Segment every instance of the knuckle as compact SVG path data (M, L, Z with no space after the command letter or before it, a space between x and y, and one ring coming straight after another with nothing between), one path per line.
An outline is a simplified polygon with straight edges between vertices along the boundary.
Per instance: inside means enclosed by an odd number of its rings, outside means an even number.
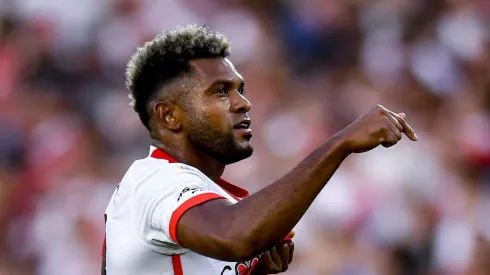
M378 104L379 105L374 105L376 106L372 107L369 113L374 114L380 114L382 111L383 113L384 107Z
M381 127L380 132L381 134L386 135L388 134L390 130L386 127Z

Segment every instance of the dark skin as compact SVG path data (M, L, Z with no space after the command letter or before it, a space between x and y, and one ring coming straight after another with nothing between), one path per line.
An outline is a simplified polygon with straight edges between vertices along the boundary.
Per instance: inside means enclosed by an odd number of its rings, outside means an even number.
M287 270L289 264L293 261L294 243L291 241L285 241L280 244L275 246L271 249L265 252L260 258L260 260L253 270L252 275L271 274L275 274L283 272ZM292 232L288 235L288 239L294 237L294 232Z
M246 260L267 251L258 263L256 274L269 274L285 271L292 258L292 243L284 240L340 165L349 155L368 151L380 145L388 147L396 144L404 134L413 141L417 140L415 133L407 123L405 113L397 114L378 105L324 143L287 174L260 191L234 204L224 199L216 199L191 208L180 219L177 229L177 238L183 246L203 255L225 261L237 261ZM249 131L233 129L235 125L246 117L252 106L243 93L243 79L228 59L218 58L191 60L191 64L195 69L190 78L188 106L159 98L150 104L152 137L157 141L157 146L181 162L196 167L213 180L219 179L228 164L250 156L252 152ZM200 129L205 129L213 136L203 137L194 134ZM182 85L170 86L166 89L178 88ZM218 140L215 144L208 142L214 138Z
M233 131L233 125L248 117L247 113L251 108L251 104L238 90L244 86L244 80L236 71L231 63L225 59L201 59L190 61L195 70L191 77L185 79L190 91L185 91L188 95L187 101L191 101L193 106L182 107L180 104L167 100L151 102L152 114L150 121L151 135L157 146L178 160L197 168L213 180L219 179L223 173L227 163L205 152L200 148L196 148L189 139L189 120L198 117L206 117L210 127L220 129L221 132L233 135L239 151L250 151L247 157L251 155L252 148L250 142L250 137L237 134ZM166 88L171 89L179 89L183 85L179 82Z

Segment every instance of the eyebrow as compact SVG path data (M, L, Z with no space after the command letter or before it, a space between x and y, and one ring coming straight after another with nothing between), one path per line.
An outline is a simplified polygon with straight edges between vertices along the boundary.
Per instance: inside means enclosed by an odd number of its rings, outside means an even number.
M212 83L209 87L212 87L218 84L225 84L227 85L234 84L235 80L234 79L230 79L225 78L221 79L218 79ZM239 80L239 87L243 87L245 84L245 83L244 79L240 78L238 78Z

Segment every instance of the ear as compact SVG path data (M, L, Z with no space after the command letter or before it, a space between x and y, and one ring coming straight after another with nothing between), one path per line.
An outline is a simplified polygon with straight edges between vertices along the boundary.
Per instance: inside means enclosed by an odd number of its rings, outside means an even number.
M156 118L158 122L164 125L168 129L175 132L181 130L182 126L183 115L182 111L178 106L167 100L162 102L157 102L154 106L154 110Z

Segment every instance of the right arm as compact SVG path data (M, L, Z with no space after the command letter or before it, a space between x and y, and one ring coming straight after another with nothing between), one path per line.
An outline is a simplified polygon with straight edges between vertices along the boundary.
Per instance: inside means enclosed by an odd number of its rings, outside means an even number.
M207 256L224 260L235 261L248 259L264 251L281 242L297 223L338 167L347 156L338 137L334 137L311 154L289 173L258 192L234 204L226 200L213 200L192 208L181 217L177 229L177 238L181 245L192 250ZM194 228L199 228L198 233Z
M234 204L222 199L212 200L191 208L182 215L177 225L177 240L182 246L209 257L230 261L236 261L248 259L261 253L280 243L299 221L319 193L343 161L349 154L364 152L380 145L387 147L394 145L401 137L401 133L405 133L412 141L417 139L415 134L405 121L404 114L397 115L381 106L377 106L343 130L317 149L286 175L258 192Z

